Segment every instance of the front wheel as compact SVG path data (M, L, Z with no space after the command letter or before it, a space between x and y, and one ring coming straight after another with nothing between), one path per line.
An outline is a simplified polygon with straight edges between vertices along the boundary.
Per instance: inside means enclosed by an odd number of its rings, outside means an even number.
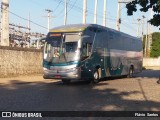
M99 70L97 68L94 72L93 77L93 83L99 83L100 79L99 74Z

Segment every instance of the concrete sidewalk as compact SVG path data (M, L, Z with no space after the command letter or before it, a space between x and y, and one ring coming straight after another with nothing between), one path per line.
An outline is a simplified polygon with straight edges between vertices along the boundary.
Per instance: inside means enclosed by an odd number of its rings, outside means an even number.
M160 66L144 66L145 69L156 70L160 70Z

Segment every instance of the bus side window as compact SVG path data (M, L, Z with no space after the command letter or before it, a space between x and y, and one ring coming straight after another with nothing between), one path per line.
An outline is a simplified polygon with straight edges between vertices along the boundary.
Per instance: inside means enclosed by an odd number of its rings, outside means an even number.
M84 59L90 56L91 55L92 45L91 43L82 43L82 47L81 50L82 48L81 53L81 57Z
M114 33L111 31L109 31L108 34L108 48L111 49L115 49L116 46L115 45L116 42L114 38Z
M83 57L87 56L87 48L86 43L82 43L82 55Z
M90 43L86 45L88 45L87 49L88 47L88 56L90 56L92 51L92 44Z
M104 30L100 30L102 31L97 31L94 44L94 50L97 49L102 48L100 49L104 48L107 48L108 44L108 31Z

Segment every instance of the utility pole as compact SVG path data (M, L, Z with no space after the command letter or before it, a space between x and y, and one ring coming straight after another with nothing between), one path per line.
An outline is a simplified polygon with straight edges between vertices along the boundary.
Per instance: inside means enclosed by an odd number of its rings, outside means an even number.
M106 8L107 4L107 0L104 0L104 7L103 20L103 26L106 26L106 12L107 6Z
M20 27L21 29L20 23L19 21L18 29L19 33L21 32Z
M148 42L148 48L147 57L150 57L151 48L152 40L152 26L153 25L149 24L149 29ZM151 15L151 20L153 16L153 8L150 9Z
M145 46L144 52L144 56L147 57L147 53L148 41L148 21L147 23L147 27L146 31L147 29L146 33Z
M2 0L1 5L1 12L2 12L1 16L2 14L1 19L1 46L9 46L9 11L8 13L9 9L9 0Z
M52 10L48 9L44 10L48 12L48 33L50 29L50 21L51 17L50 13L53 12Z
M120 17L120 0L118 0L118 5L117 18L117 30L120 31L121 18Z
M145 16L142 16L142 41L143 43L144 33L144 20Z
M68 24L67 23L67 0L65 0L65 12L64 21L64 25Z
M83 0L83 24L86 24L86 19L87 7L87 0Z
M94 24L97 24L97 12L98 0L95 0L95 5L94 18Z
M121 18L120 9L121 8L120 4L123 3L127 3L132 0L124 1L118 0L118 4L117 17L117 25L116 26L118 31L120 31Z
M30 26L30 14L29 12L28 21L28 32L30 35L30 29L31 31Z
M30 26L30 14L29 12L28 21L28 34L27 38L28 36L29 48L30 46L30 29L31 31Z
M140 25L140 20L142 19L137 19L138 23L136 24L138 24L137 29L137 37L140 37L139 33Z

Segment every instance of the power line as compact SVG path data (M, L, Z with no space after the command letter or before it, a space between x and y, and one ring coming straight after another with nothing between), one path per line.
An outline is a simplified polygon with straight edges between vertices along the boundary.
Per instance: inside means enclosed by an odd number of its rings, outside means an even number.
M53 13L57 10L60 5L62 1L63 0L59 1L59 2L57 6L53 11Z
M77 6L74 5L75 2L72 4L68 2L68 7L72 8L72 7L76 8L74 9L78 11L78 12L82 12L83 10L81 7ZM63 1L62 0L61 5L64 6L65 2ZM61 0L54 0L58 2Z
M8 12L17 17L22 19L26 21L28 21L28 19L26 18L24 18L8 10ZM47 29L47 28L35 22L30 20L31 23L36 25L45 29ZM1 6L0 8L3 9Z
M123 22L122 25L125 26L126 28L129 28L132 30L136 31L136 29L131 26L129 24L124 24ZM130 26L130 27L129 27ZM131 29L132 28L132 29Z
M82 6L81 8L79 4L77 7L76 3L77 5L77 0L75 0L73 4L73 2L71 3L72 2L68 3L68 7L71 8L66 12L68 13L73 9L77 11L78 12L82 13L83 9ZM93 16L94 14L94 12L92 11L95 11L87 6L87 15L89 16ZM55 2L58 2L58 6L62 5L63 6L64 6L65 3L63 0L55 0ZM115 16L110 16L112 17L110 17L105 18L111 21L117 21ZM61 14L63 14L64 8L64 7L63 8L58 14L56 17L56 18L64 16ZM103 17L99 12L97 16L98 18L99 19L103 19ZM126 22L122 24L126 27L127 23L126 25ZM134 29L135 30L131 25L127 25L131 27L130 28ZM123 21L125 21L124 19ZM56 8L57 10L57 7Z
M28 19L22 17L10 11L8 12L26 21L28 21ZM48 28L41 25L30 20L31 23L36 25L45 29L46 29Z
M70 5L70 8L67 12L67 14L74 8L76 3L77 3L77 0L75 0L75 1L72 5L71 7ZM63 13L64 9L65 8L63 8L56 17L56 18L61 17L64 15L60 15ZM68 6L69 1L67 4Z
M80 12L83 11L83 8L80 7L78 6L78 7L75 5L76 4L76 2L74 2L74 5L73 4L69 4L68 7L70 7L70 9L68 12L72 9L74 8L77 11L78 10L78 12ZM92 11L88 10L88 7L87 7L87 14L88 16L91 16L95 14ZM116 17L112 16L112 18L107 17L106 19L110 20L110 21L118 21L116 20ZM98 19L103 19L103 16L98 14L97 16L98 17ZM61 3L61 5L64 4L64 2ZM60 1L60 0L56 0L56 1ZM60 12L61 13L64 9ZM60 17L63 15L59 16ZM81 10L79 11L79 10ZM113 18L114 17L114 18ZM115 19L114 19L115 18Z
M75 0L75 1L72 6L68 11L67 13L69 13L74 7L77 2L77 0Z
M74 8L75 10L81 13L82 13L83 9L82 7L76 6L76 2L73 3L75 4L68 4L68 7L70 7L70 10L69 11ZM91 15L89 16L94 15L94 12L90 11L87 6L87 15ZM98 14L97 17L101 18L102 20L103 18L103 16ZM108 18L110 20L114 20L116 19ZM65 10L64 9L60 12L61 13L63 13L61 12ZM64 4L64 2L61 3ZM58 1L60 0L55 0ZM58 13L58 15L59 15L59 14Z
M68 7L71 9L69 10L73 9L81 13L83 10L82 6L81 8L80 5L78 7L75 2L74 5L70 3L69 5L68 3ZM93 16L94 15L94 11L93 13L94 10L92 8L92 10L88 8L88 5L87 7L87 15L89 16ZM126 22L121 24L127 28L130 28L135 31L137 30L134 28L129 24L127 24ZM112 17L107 17L108 20L113 21L117 21L115 16L110 16ZM103 19L103 16L99 14L97 15L98 19ZM62 5L65 3L63 2L60 4ZM61 0L57 0L55 1L59 1ZM123 21L125 21L124 19ZM81 3L81 5L82 5L82 4ZM131 27L128 27L129 26Z
M71 8L72 6L72 10L74 7L75 10L81 13L83 10L83 8L75 5L76 4L75 2L73 6L73 4L68 4L68 8L69 6ZM94 12L89 10L87 6L87 15L91 15L89 16L94 15ZM98 18L103 19L103 15L99 15L98 13L97 17L100 17ZM115 21L117 19L110 18L106 18L110 20L114 20ZM64 10L65 9L63 9L60 13ZM64 4L64 2L61 3ZM58 1L60 0L55 0ZM92 8L92 10L93 10L93 9Z

